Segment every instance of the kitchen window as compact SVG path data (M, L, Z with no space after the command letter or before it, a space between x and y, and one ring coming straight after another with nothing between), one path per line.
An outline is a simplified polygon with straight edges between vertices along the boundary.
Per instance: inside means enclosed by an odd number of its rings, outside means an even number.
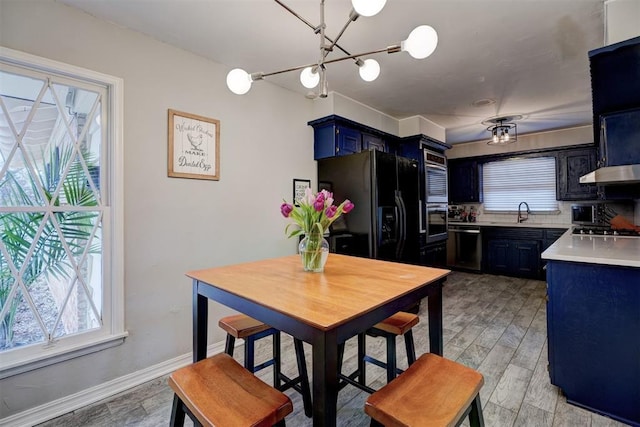
M16 374L119 344L125 338L124 323L122 256L122 214L121 95L122 80L4 48L0 48L0 360L0 378Z
M525 201L532 212L549 213L558 211L558 203L556 199L556 163L554 157L532 157L528 158L517 158L499 161L489 162L483 165L482 171L483 175L484 212L513 212L518 210L519 203Z

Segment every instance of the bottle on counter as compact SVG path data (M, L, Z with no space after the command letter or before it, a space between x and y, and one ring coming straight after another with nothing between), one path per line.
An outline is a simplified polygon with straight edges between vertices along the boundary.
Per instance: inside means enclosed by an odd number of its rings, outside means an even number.
M475 208L475 207L472 206L470 209L469 218L469 222L476 222L477 218L477 212Z
M463 206L460 213L460 217L462 222L467 222L468 220L468 213L465 206Z

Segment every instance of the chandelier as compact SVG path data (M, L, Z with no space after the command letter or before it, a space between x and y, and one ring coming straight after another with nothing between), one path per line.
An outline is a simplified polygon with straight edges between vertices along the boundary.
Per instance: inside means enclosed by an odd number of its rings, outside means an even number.
M517 127L516 123L512 123L516 120L522 119L522 115L512 115L510 116L504 116L494 117L487 119L482 122L483 125L488 125L487 130L491 133L491 137L487 144L490 145L504 145L512 143L517 140Z
M326 0L320 0L320 24L315 26L295 12L280 0L273 0L312 29L320 37L320 54L317 62L266 73L262 72L249 73L242 69L236 68L228 72L226 80L228 88L234 93L240 95L247 93L254 81L262 80L267 77L288 72L301 70L300 81L307 89L313 89L319 85L318 96L323 98L327 96L328 90L326 65L337 62L352 59L359 68L360 77L366 81L374 81L380 73L380 65L375 59L361 59L364 57L385 52L389 54L404 51L416 59L423 59L432 54L437 45L438 39L436 31L428 25L422 25L415 28L409 35L407 39L397 44L381 49L355 54L350 53L337 43L349 25L361 16L366 17L375 16L384 6L387 0L352 0L352 9L346 23L336 37L332 39L325 34L324 4ZM335 48L339 49L345 56L333 59L326 59Z

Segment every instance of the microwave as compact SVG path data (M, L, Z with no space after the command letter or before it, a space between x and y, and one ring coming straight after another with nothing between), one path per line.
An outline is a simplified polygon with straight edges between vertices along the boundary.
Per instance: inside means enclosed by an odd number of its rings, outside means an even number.
M609 226L606 214L606 204L594 203L592 204L575 204L571 206L571 220L572 224L584 226Z

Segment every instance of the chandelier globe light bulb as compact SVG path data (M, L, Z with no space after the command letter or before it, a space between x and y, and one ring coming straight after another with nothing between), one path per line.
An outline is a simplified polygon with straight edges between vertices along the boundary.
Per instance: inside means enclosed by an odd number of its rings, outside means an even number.
M373 16L380 12L385 5L387 0L352 0L352 5L354 9L360 16L369 17Z
M300 76L300 80L303 86L309 89L311 89L317 86L320 80L320 76L318 72L314 72L313 69L315 67L306 67L301 71Z
M424 59L431 55L435 50L437 46L438 40L437 32L431 26L425 25L421 25L412 30L407 39L400 44L403 51L407 51L414 59Z
M226 82L229 89L234 93L238 95L242 95L247 93L250 90L252 82L250 75L245 71L239 68L231 70L227 75Z
M372 59L366 59L363 64L359 68L359 73L362 80L369 82L376 80L380 73L380 65L376 60Z

